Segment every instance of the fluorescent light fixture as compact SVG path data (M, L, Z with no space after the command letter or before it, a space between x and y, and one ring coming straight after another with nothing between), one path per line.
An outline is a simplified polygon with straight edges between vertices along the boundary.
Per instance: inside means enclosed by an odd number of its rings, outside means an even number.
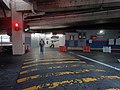
M102 30L101 29L99 33L102 34L105 32Z
M42 26L34 26L30 27L31 30L42 29L52 29L65 28L69 26L59 25L44 25Z
M96 34L102 35L105 34L104 30L100 30L99 33Z
M64 35L62 34L57 34L56 36L62 37Z

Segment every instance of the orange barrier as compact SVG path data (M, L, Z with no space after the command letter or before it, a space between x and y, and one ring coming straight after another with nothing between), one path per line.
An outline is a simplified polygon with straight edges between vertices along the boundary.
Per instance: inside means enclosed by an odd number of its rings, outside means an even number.
M66 52L67 50L66 46L59 46L59 51L62 52Z
M83 52L90 52L90 46L83 46Z

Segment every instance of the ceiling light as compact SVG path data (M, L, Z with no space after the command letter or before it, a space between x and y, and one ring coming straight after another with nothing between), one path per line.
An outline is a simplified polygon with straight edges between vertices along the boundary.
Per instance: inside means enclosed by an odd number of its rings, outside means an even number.
M100 30L99 33L96 34L102 35L105 34L104 30Z
M101 29L99 33L101 34L104 33L103 29L102 31Z

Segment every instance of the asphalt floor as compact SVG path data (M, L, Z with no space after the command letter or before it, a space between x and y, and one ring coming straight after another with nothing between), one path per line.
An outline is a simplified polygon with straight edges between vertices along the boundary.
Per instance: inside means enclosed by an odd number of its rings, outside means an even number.
M24 55L20 56L14 56L10 53L6 52L7 53L0 53L0 90L13 90L14 87L16 83L16 81L18 77L19 73L21 69L22 63L24 59Z
M92 51L89 53L84 53L81 51L76 51L60 52L56 49L45 48L45 50L44 54L39 53L39 48L37 48L32 51L25 54L25 56L9 56L11 57L6 56L6 58L7 62L2 62L6 60L2 60L0 63L0 90L120 90L120 70L119 72L120 66L120 62L118 61L120 58L120 53L105 53L97 51ZM100 63L94 62L89 60L90 59L94 59L95 61L102 62ZM81 55L85 57L88 57L88 59L78 56ZM108 67L111 66L115 68ZM13 61L8 61L10 60L12 60ZM6 78L3 77L7 76L6 77ZM105 65L107 64L108 66Z

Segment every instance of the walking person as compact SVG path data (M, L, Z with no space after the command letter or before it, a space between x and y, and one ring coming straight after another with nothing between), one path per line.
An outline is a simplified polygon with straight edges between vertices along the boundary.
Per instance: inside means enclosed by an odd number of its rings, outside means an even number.
M45 43L43 39L41 39L39 43L40 47L40 51L43 55L44 51L44 47Z
M51 43L50 48L54 48L54 41L51 41Z

